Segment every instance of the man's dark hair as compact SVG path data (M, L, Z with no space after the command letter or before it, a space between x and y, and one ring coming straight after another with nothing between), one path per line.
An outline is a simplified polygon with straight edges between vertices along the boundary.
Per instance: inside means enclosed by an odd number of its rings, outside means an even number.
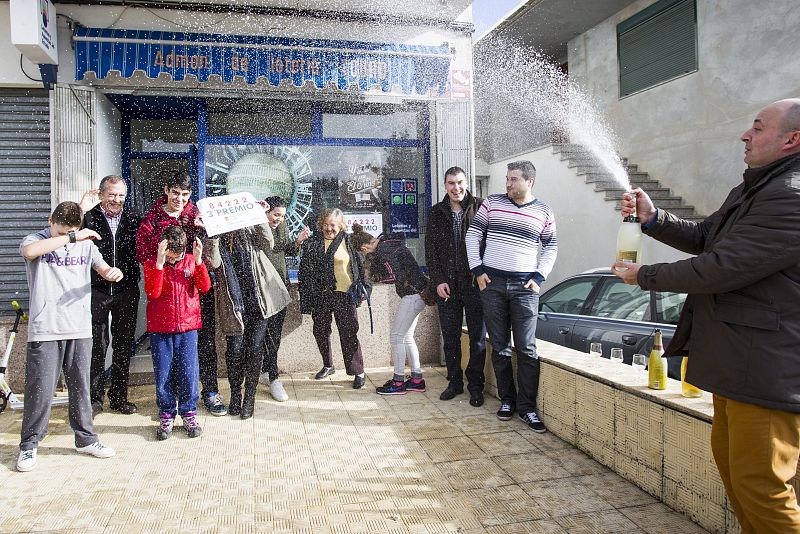
M457 166L453 166L446 170L444 176L444 181L446 181L448 176L454 176L460 173L465 175L466 178L466 173L462 168Z
M116 175L108 175L101 179L99 186L99 190L102 191L109 185L114 184L121 182L125 183L127 190L127 184L122 176Z
M786 133L794 131L800 131L800 104L793 104L785 110L781 123L781 133Z
M281 207L286 208L287 204L283 198L279 196L271 196L264 199L270 207L269 211L272 211L272 209Z
M183 253L186 251L187 243L187 238L185 232L180 226L174 225L165 227L161 234L160 240L167 240L167 249L175 253Z
M182 190L191 190L191 182L190 177L188 173L182 171L178 171L170 176L169 175L165 181L165 187L168 189L176 188Z
M82 223L83 213L78 203L70 201L64 201L57 205L51 215L51 219L52 223L71 228L79 228Z
M507 164L507 168L509 171L518 170L522 172L522 176L527 180L535 180L536 175L536 171L535 167L532 162L525 160L513 162Z

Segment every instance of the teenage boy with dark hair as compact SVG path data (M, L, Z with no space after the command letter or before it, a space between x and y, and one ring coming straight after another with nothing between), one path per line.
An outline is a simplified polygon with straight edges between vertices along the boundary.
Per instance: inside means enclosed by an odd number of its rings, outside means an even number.
M49 217L49 227L24 238L19 250L25 260L30 297L30 320L28 331L24 409L21 433L20 452L16 466L18 471L31 471L36 465L38 445L46 435L52 401L60 371L63 371L69 395L69 422L75 434L76 451L101 458L107 458L116 454L113 449L100 443L93 429L89 377L92 343L91 323L86 319L90 316L91 300L90 274L93 269L109 282L119 282L124 276L119 269L108 265L92 241L102 239L91 229L81 229L82 211L79 205L73 202L61 202Z
M169 226L178 226L186 233L186 252L191 254L194 241L199 232L204 235L198 207L190 201L191 191L190 176L184 172L177 172L166 179L164 186L164 196L157 200L143 218L137 233L137 260L143 264L149 259L155 259L163 230ZM227 415L227 409L219 392L217 380L217 357L215 339L215 320L214 293L213 288L201 296L200 302L203 327L198 333L199 374L202 385L201 394L205 408L213 415L222 416Z
M181 415L183 425L190 437L200 436L202 429L196 419L196 405L199 397L198 382L197 330L201 328L200 305L199 295L210 290L211 282L207 269L202 260L202 245L199 239L195 239L192 253L186 254L187 242L185 232L179 226L167 226L162 232L155 258L147 260L144 265L145 292L148 299L146 315L154 366L157 402L160 413L160 424L156 434L159 440L167 439L171 434L176 413Z

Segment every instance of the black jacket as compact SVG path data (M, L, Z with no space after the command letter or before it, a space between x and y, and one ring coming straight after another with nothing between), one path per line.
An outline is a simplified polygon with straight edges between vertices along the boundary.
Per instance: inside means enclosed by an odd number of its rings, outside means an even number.
M381 236L379 243L375 251L367 256L370 278L374 281L378 280L394 283L397 294L402 297L423 292L428 285L429 280L421 271L413 255L405 245L405 240L403 234L390 234Z
M474 197L467 191L461 203L464 213L462 222L460 239L458 243L453 241L452 220L450 200L447 196L431 208L426 230L425 243L425 257L431 283L435 287L443 283L448 283L452 293L457 293L472 285L472 275L468 263L464 238L476 211L484 199Z
M800 155L794 155L762 167L745 171L743 182L732 190L719 210L700 223L685 221L659 209L657 222L645 233L675 248L698 256L668 264L645 265L638 271L638 284L645 289L688 293L674 336L666 349L667 355L689 355L686 380L707 391L735 400L768 408L800 413L800 259Z
M350 256L350 266L353 283L350 290L362 283L368 292L372 289L365 279L362 259L352 246L349 237L346 233L341 232L334 241L329 248L330 254L326 254L324 240L321 235L309 238L302 246L298 278L298 287L301 313L306 314L312 313L317 303L325 295L336 291L333 255L339 246L338 239L343 239ZM362 301L358 299L354 303L358 307Z
M101 240L95 242L104 259L110 266L120 268L123 274L123 278L120 282L112 283L105 280L93 270L91 274L91 283L93 290L97 290L110 295L132 287L137 287L140 279L140 266L136 259L136 235L141 219L141 215L129 207L123 209L121 218L115 237L113 235L99 204L84 215L83 227L93 230L100 235Z

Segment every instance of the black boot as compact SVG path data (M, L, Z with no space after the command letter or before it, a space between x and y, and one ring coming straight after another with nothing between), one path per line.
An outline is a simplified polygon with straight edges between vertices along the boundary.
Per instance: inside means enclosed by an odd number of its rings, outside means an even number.
M231 416L236 416L242 414L242 405L241 386L235 388L231 385L230 403L229 401L228 412Z
M241 415L242 399L242 391L243 373L240 360L227 357L226 362L229 382L231 390L230 397L230 401L228 409L228 413L233 416Z
M242 404L241 417L243 419L247 419L253 416L255 404L255 400L258 383L258 380L260 368L260 362L258 362L258 366L248 369L247 375L244 382L244 396Z
M256 388L250 388L246 387L245 390L244 397L241 408L241 419L248 419L252 417L254 413L255 402L256 392Z

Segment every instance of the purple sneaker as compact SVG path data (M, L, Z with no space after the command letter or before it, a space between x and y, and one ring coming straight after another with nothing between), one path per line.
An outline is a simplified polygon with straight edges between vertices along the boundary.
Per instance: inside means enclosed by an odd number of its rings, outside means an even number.
M158 440L164 440L168 439L171 435L174 424L174 415L168 412L160 412L160 423L158 428L156 432L156 436Z
M190 411L182 414L183 428L187 431L188 437L193 438L200 436L202 433L202 429L196 419L196 411Z

